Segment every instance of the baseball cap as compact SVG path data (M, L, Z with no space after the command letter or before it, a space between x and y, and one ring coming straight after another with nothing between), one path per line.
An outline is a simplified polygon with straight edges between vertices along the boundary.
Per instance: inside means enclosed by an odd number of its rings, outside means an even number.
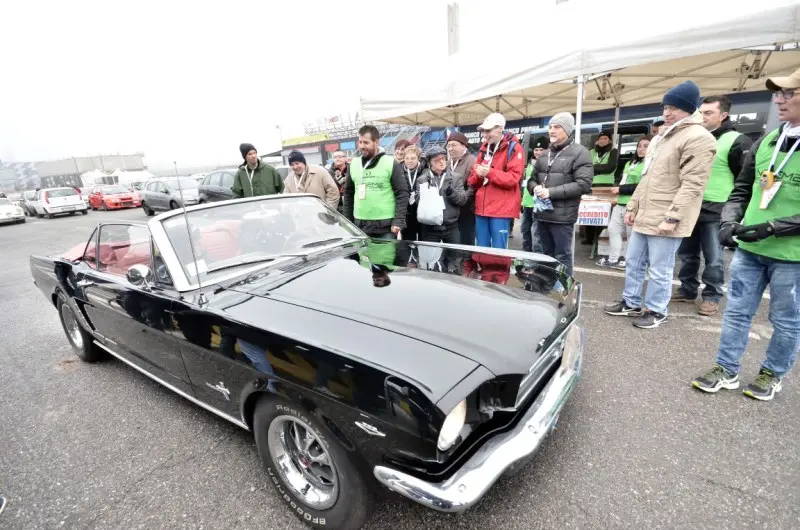
M505 128L506 121L503 115L499 113L491 113L478 128L480 130L485 130L492 129L498 127Z
M784 89L796 89L800 88L800 68L788 76L782 77L771 77L766 80L766 88L774 91Z

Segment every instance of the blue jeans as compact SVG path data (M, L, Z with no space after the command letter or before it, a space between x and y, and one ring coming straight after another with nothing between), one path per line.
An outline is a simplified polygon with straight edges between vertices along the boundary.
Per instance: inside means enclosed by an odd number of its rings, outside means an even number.
M678 250L678 257L682 263L679 273L681 284L680 290L682 294L692 298L697 296L700 284L697 277L699 272L701 260L701 251L706 264L702 274L702 280L705 285L702 294L703 301L709 301L719 303L723 296L724 273L723 264L723 250L718 241L718 235L720 227L719 222L698 222L695 227L690 237L684 238Z
M521 230L523 238L523 251L541 253L543 253L542 247L538 235L537 227L534 219L532 207L524 207L522 215L522 219Z
M634 231L628 243L626 261L625 286L623 296L624 301L631 307L642 307L642 292L646 271L650 273L644 301L645 308L653 312L666 315L671 295L676 252L681 243L681 238L645 235Z
M510 218L498 218L481 216L475 215L475 227L477 246L504 249L508 248L508 239L510 227Z
M733 373L738 373L747 344L752 320L760 304L766 285L770 285L769 320L773 327L773 335L767 348L766 359L761 366L781 377L788 373L795 361L800 347L800 263L783 262L736 249L730 268L730 282L717 359L718 364Z

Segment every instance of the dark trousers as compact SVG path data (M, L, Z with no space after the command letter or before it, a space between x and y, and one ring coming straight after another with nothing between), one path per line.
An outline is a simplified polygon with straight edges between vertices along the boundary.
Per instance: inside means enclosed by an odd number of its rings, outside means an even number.
M460 213L458 226L460 234L460 244L474 246L475 244L475 226L474 203L469 210L466 206L461 209Z
M408 206L408 211L406 219L406 227L402 231L402 240L415 241L420 239L420 225L417 219L417 204Z
M541 244L543 254L552 257L560 262L566 267L567 273L571 276L573 273L573 256L572 252L574 233L574 224L563 224L546 222L537 220L536 225L538 238Z
M421 241L438 243L439 242L451 244L461 244L461 238L458 223L454 223L444 226L434 227L426 225L420 225L421 229Z
M522 215L522 220L521 229L523 240L523 251L541 253L543 252L539 238L537 233L536 224L534 221L533 211L533 207L524 207Z
M678 257L682 263L679 273L681 294L691 297L697 297L700 284L698 278L701 261L701 252L706 264L702 274L702 280L705 286L702 292L702 300L719 303L723 296L724 273L723 260L723 250L718 241L719 222L712 222L698 222L695 226L691 235L683 239L678 251Z

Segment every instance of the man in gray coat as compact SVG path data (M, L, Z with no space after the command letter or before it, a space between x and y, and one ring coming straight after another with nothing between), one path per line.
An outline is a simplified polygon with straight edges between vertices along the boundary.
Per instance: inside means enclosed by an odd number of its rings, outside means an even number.
M574 117L568 113L559 113L552 117L549 123L550 147L537 159L533 174L528 181L528 190L536 201L534 208L537 230L543 253L556 259L566 267L568 274L573 275L573 250L574 226L578 219L579 206L582 195L591 193L594 174L592 160L588 150L574 140L572 136L575 126Z

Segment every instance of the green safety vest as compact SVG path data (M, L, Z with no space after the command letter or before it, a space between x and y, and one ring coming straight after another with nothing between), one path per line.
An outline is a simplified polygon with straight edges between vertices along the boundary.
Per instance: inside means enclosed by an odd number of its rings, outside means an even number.
M527 166L525 173L525 179L523 185L523 191L522 206L528 208L534 207L535 201L533 197L529 192L527 188L527 184L532 175L534 167L532 163Z
M360 220L379 220L394 219L396 203L394 191L392 185L392 177L394 166L394 159L388 155L383 155L374 166L372 159L368 163L369 167L365 170L362 164L362 158L358 157L353 160L350 167L350 176L355 187L354 202L354 218ZM366 185L366 192L364 200L359 198L359 187L362 183Z
M602 184L608 184L613 185L615 182L615 176L613 172L610 174L602 174L594 175L592 183L593 185ZM598 157L597 151L593 148L591 152L593 164L600 164L607 163L610 156L611 149L602 157Z
M744 226L764 223L775 219L797 215L800 210L800 152L796 151L781 171L775 178L775 182L781 182L781 186L765 210L760 208L761 193L760 178L761 173L769 168L774 146L769 144L775 143L781 129L777 129L763 139L755 156L755 173L751 199L742 222ZM800 236L790 236L778 239L774 235L760 241L750 243L739 241L739 248L754 254L785 261L800 262ZM787 153L780 152L775 162L775 168L779 167Z
M623 172L623 179L626 184L638 184L641 180L644 167L643 161L641 161L633 167L631 167L631 161L626 163ZM632 195L618 195L618 205L627 205Z
M728 159L730 150L734 142L741 133L734 131L729 131L721 135L717 142L717 150L709 178L703 197L704 201L719 203L727 202L728 198L734 187L734 182L735 176L728 166Z

